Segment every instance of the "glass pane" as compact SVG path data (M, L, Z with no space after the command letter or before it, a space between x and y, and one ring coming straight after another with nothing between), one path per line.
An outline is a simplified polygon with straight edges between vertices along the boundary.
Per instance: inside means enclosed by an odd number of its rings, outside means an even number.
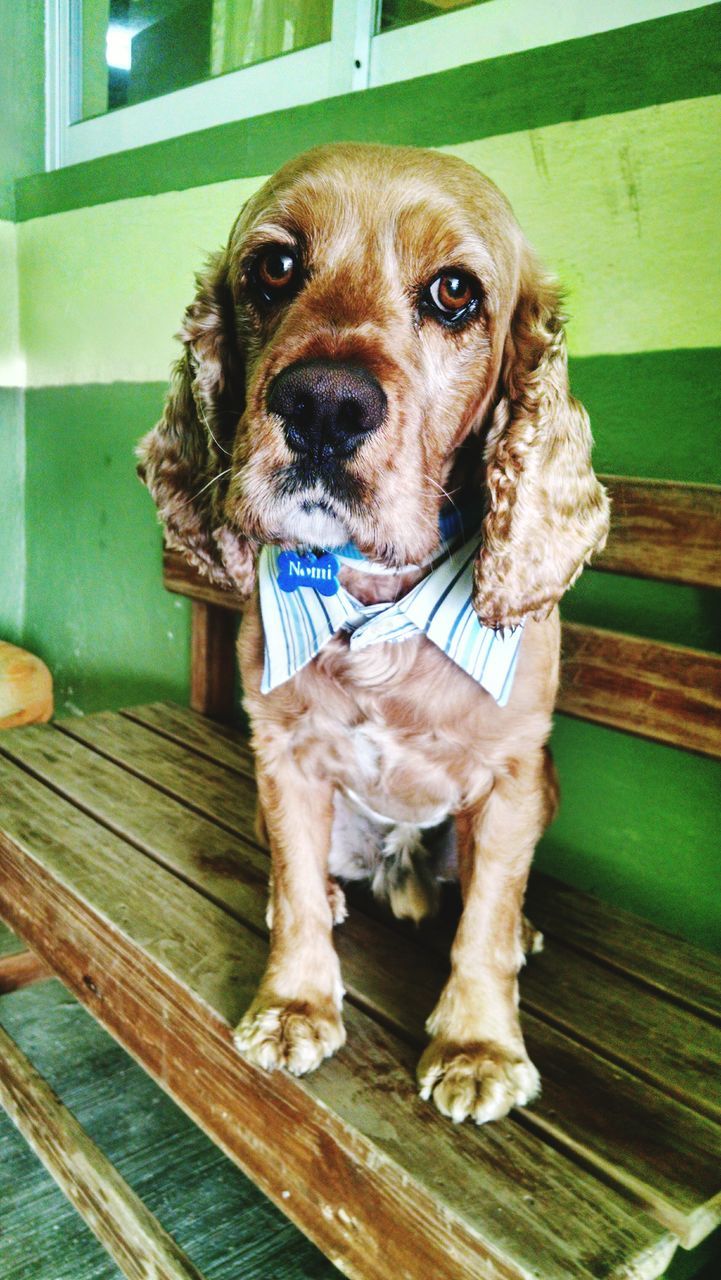
M488 0L381 0L378 29L379 32L385 32L459 9L470 7L475 4L488 2Z
M152 98L232 70L331 39L332 0L73 0L71 15L71 47L73 51L73 123Z

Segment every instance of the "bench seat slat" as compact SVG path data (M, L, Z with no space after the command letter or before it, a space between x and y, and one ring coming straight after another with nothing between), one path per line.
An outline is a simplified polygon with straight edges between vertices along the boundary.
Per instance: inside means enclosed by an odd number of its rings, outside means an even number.
M637 916L534 870L531 874L528 899L529 913L540 929L668 995L685 1007L721 1023L721 957L693 945ZM250 747L243 732L215 722L174 703L151 703L144 706L127 708L122 714L188 748L250 777L255 776Z
M199 714L190 709L168 702L160 702L122 709L122 715L153 730L172 741L252 778L255 776L253 754L247 737L238 730Z
M232 1050L229 1028L245 1005L262 970L265 947L260 938L187 885L4 758L0 760L0 782L10 799L0 843L0 908L9 921L37 947L84 1002L310 1235L351 1274L365 1278L408 1275L407 1258L413 1257L414 1273L445 1277L579 1277L658 1277L673 1251L673 1239L608 1188L517 1124L451 1127L414 1096L411 1071L415 1052L356 1008L348 1006L349 1045L315 1075L304 1081L254 1070ZM527 1197L519 1221L519 1186ZM278 1134L284 1134L282 1161L278 1158Z
M536 870L531 875L527 901L531 917L541 930L659 990L693 1011L721 1024L721 957L697 947L647 921ZM247 738L241 731L219 724L184 707L165 702L126 709L123 714L217 762L253 777L253 761Z
M679 1008L670 1021L663 1000L649 992L644 1002L634 1001L635 984L629 979L576 953L571 965L567 955L554 976L545 971L553 964L552 953L540 957L524 976L523 995L525 1007L588 1043L589 1027L593 1028L595 1046L614 1061L706 1114L721 1119L721 1081L708 1064L721 1058L721 1032ZM169 742L159 753L157 734L114 713L101 713L87 718L62 722L63 731L90 745L138 776L152 782L237 836L252 831L256 797L252 782L236 774L234 786L228 787L226 770ZM577 988L564 981L569 966L580 976ZM625 1018L633 1012L636 1036L629 1036ZM654 1042L654 1055L646 1053L646 1039ZM613 1009L615 1022L608 1015Z
M697 1242L719 1221L719 1133L715 1127L558 1032L528 1013L525 1023L529 1048L547 1082L541 1100L526 1116L530 1124L595 1165L638 1198L688 1246ZM263 932L268 856L239 832L236 848L213 822L181 809L181 804L126 773L64 734L35 730L13 738L13 755L111 828L145 848L216 902L221 903L259 932ZM391 930L354 912L338 936L346 987L355 1001L420 1047L424 1021L438 994L445 966L430 962L427 953ZM193 755L187 752L187 769L193 773ZM107 748L107 723L102 741ZM227 730L220 740L227 746Z
M531 919L543 932L609 964L668 995L681 1004L721 1025L721 957L698 948L623 909L605 903L592 895L570 887L547 875L536 874L531 877L526 902Z
M721 656L578 624L564 623L562 675L557 707L563 713L713 757L721 759Z

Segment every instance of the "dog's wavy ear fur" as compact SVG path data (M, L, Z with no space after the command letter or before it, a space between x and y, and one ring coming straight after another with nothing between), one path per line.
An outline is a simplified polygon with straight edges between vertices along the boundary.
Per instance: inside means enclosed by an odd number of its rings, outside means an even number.
M235 328L233 299L227 275L226 252L212 256L205 272L197 277L197 293L186 311L179 336L185 349L175 366L161 421L142 439L138 447L138 474L150 491L157 506L168 545L183 552L187 559L213 582L249 596L254 584L254 555L247 541L224 523L223 508L235 430L243 409L243 370Z
M511 627L527 618L542 620L576 579L587 561L605 545L609 523L609 501L591 466L592 439L587 412L569 391L566 344L557 286L543 274L529 253L521 277L519 296L509 329L500 378L500 392L485 448L487 504L483 527L483 543L475 568L474 607L486 626Z

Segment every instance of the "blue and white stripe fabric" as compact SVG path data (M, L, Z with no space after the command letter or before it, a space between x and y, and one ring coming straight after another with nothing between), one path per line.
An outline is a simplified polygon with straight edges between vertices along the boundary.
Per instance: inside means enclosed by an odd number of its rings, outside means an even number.
M264 546L259 557L260 604L265 638L265 657L261 691L264 695L287 681L312 660L333 637L341 632L349 633L351 650L358 651L378 642L399 642L421 632L440 648L448 657L492 695L500 707L508 703L522 636L522 626L503 632L482 626L472 606L473 564L480 542L479 532L452 552L399 601L364 606L341 586L334 595L322 595L309 585L287 593L278 586L278 546ZM337 554L345 559L347 548ZM364 559L358 552L354 559Z

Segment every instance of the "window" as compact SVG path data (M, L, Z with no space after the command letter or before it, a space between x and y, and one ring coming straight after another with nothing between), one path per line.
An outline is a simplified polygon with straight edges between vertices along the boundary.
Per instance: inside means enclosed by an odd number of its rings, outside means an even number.
M47 168L55 168L221 124L536 47L583 36L707 4L711 0L46 0L48 28L47 101L48 105Z
M72 123L168 94L222 74L292 52L325 43L331 40L332 0L73 0L70 12L71 27L79 33L71 63Z

